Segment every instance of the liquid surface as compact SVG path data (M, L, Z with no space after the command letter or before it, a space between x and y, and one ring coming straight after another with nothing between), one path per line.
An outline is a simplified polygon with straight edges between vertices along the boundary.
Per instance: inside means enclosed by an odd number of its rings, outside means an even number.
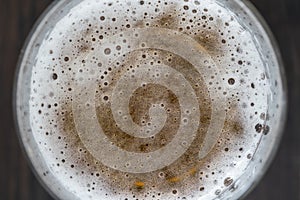
M236 180L243 174L257 148L261 138L273 130L268 123L269 115L268 111L269 101L272 92L265 65L254 37L233 11L226 9L220 2L207 0L197 1L111 1L86 0L79 3L75 1L69 4L70 10L63 10L60 14L62 18L53 24L46 37L40 45L32 72L29 109L32 132L44 159L50 169L44 172L45 179L50 173L55 176L61 185L81 199L197 199L201 198L212 199L231 187Z

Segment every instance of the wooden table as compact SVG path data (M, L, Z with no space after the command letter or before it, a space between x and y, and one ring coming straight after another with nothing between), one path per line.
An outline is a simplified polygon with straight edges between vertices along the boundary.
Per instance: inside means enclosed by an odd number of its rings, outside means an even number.
M12 113L12 85L16 64L21 47L33 24L42 11L50 4L51 0L0 0L0 94L1 127L0 132L0 200L48 200L52 199L42 187L32 173L19 146L18 139L14 127ZM264 178L252 193L245 199L250 200L300 200L300 132L297 125L300 125L300 39L300 0L252 0L265 18L273 31L281 49L285 65L289 90L289 105L288 120L283 139L278 154Z

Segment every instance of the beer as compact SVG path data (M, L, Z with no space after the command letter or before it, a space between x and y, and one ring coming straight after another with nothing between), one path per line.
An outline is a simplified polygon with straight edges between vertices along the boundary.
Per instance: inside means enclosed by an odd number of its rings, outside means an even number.
M246 189L238 186L244 184L249 188L254 179L248 182L243 177L252 173L249 166L263 167L267 162L272 149L279 137L280 129L279 122L283 119L284 97L282 78L279 71L280 63L266 33L253 14L242 2L209 0L195 1L142 1L122 1L77 0L57 2L40 23L28 45L21 63L17 88L17 111L22 140L29 156L40 177L57 197L64 199L204 199L227 198L234 194L237 199ZM27 70L22 76L22 67ZM254 171L251 177L259 176Z

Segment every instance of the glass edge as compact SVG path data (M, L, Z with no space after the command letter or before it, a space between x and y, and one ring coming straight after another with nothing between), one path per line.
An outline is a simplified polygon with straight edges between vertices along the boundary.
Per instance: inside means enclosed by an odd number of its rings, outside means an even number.
M36 30L40 27L41 23L45 18L51 11L55 10L55 7L59 6L58 3L63 1L61 0L53 0L46 8L34 23L21 48L19 52L18 60L16 66L13 79L12 96L12 102L13 122L15 130L15 134L16 134L18 139L17 139L23 155L24 156L31 171L34 175L35 177L41 185L51 197L57 200L61 199L52 191L52 190L40 176L35 167L27 151L27 147L25 146L23 137L22 137L18 119L17 98L18 87L19 79L19 74L21 70L22 64L24 60L25 53L26 53L31 41L32 41L32 37L36 32Z
M257 174L255 179L245 193L241 195L238 199L243 199L247 197L254 189L258 184L264 176L266 172L269 168L275 157L278 151L280 144L286 125L288 104L287 105L288 97L288 92L287 85L284 68L284 63L275 37L272 32L267 23L258 10L249 0L240 0L244 5L249 8L253 15L262 26L270 41L270 43L276 55L277 61L279 65L280 72L283 89L283 95L285 99L285 102L282 109L281 120L283 125L279 131L279 134L274 144L273 149L264 166L261 171ZM22 152L27 161L30 168L36 178L42 186L54 199L58 200L60 199L50 188L40 176L34 166L31 159L28 154L22 138L17 115L17 94L18 88L19 74L24 56L24 55L33 35L45 17L60 3L65 0L54 0L43 12L36 21L32 27L21 49L16 67L14 74L13 86L12 97L13 101L12 105L14 126Z
M254 17L260 24L268 37L270 43L275 53L279 68L279 73L281 77L283 98L283 105L281 105L281 112L280 121L282 125L278 131L278 134L271 151L270 154L261 170L258 172L250 186L238 199L245 199L256 187L261 181L270 167L276 156L278 152L286 125L287 118L288 102L288 89L285 71L284 69L285 67L277 40L276 39L268 24L264 18L259 11L250 0L240 0L244 5L249 8Z

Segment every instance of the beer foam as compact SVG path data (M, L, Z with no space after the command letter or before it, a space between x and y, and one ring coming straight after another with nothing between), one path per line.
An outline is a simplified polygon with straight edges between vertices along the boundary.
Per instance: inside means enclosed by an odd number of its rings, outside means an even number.
M60 17L57 21L48 21L47 26L51 27L47 35L40 44L32 71L29 109L32 133L41 154L49 168L43 173L46 180L49 173L54 175L56 183L81 199L213 199L230 189L245 171L257 149L263 137L272 131L275 116L270 116L270 101L279 101L277 97L282 87L279 75L275 73L276 84L270 81L268 58L278 68L271 51L264 55L257 41L258 34L250 30L251 18L242 20L242 15L226 6L230 3L209 0L195 1L114 1L86 0L84 1L73 1L65 5L66 9L56 14Z

